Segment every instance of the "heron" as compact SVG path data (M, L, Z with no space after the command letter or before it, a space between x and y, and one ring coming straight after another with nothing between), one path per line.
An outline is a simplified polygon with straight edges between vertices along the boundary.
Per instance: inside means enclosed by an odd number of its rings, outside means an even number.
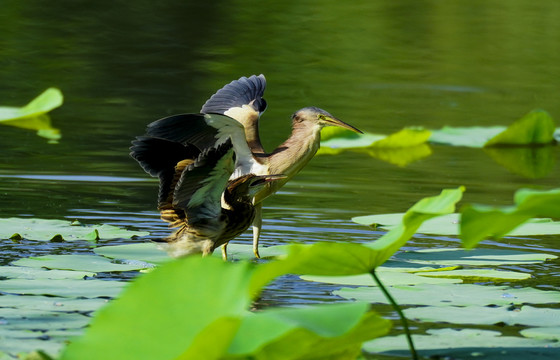
M282 179L283 175L270 174L264 175L246 174L230 180L235 167L235 155L231 140L227 140L219 145L202 150L191 144L185 144L150 136L142 136L133 141L131 155L149 175L158 176L160 181L158 201L158 208L164 221L168 222L170 227L179 229L168 237L158 240L171 257L180 257L200 252L204 256L212 254L215 249L241 234L249 227L255 215L255 207L251 201L256 193L267 184ZM227 261L227 253L223 247L222 254Z
M292 127L291 136L270 153L264 151L259 132L259 119L267 107L267 102L263 97L266 86L266 78L262 74L242 77L227 84L210 97L203 106L199 114L178 114L160 119L150 124L147 129L148 136L202 149L214 147L230 140L236 156L235 168L230 178L232 180L248 174L259 176L282 174L283 178L268 182L255 193L253 200L255 214L252 220L253 232L253 251L256 257L260 258L258 247L262 225L262 201L274 193L301 170L314 156L320 145L320 130L327 126L335 126L362 133L359 129L342 121L326 111L317 107L304 107L291 115ZM221 252L226 253L227 242Z
M233 118L243 125L245 138L250 151L250 157L240 164L248 163L252 164L236 170L237 174L251 172L259 174L266 174L281 173L285 175L284 179L270 183L259 191L254 199L256 213L253 223L253 251L256 257L260 257L258 248L260 235L262 227L262 201L277 191L303 168L313 158L320 146L320 130L326 126L335 126L347 129L357 133L363 133L359 129L339 119L322 109L315 107L306 107L297 111L291 116L292 124L292 130L289 138L269 154L264 150L259 133L259 120L267 107L267 102L263 97L266 86L266 77L261 74L248 77L242 77L227 84L210 97L202 107L201 114L212 114L223 115ZM211 115L208 122L212 126ZM245 145L241 140L239 146Z

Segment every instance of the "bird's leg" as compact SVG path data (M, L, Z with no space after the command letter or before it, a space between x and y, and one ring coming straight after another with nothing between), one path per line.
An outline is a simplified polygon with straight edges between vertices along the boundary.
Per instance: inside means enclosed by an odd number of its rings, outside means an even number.
M228 242L226 242L226 243L222 245L221 249L222 253L222 257L223 261L227 261L228 259L227 252L227 248Z
M258 247L259 243L260 233L262 226L262 203L259 203L255 205L255 216L252 224L253 228L253 251L256 258L260 258Z

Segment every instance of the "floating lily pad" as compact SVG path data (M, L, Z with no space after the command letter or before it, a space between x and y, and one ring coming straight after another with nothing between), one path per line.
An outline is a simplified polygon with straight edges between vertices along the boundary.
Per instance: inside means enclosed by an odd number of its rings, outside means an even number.
M560 342L560 326L555 326L553 327L542 327L530 328L519 331L521 332L519 333L525 337L538 339L553 340Z
M321 137L321 146L317 154L337 154L343 151L350 150L357 152L364 153L375 158L400 166L404 166L412 162L428 156L432 153L430 148L426 143L430 135L430 131L419 128L405 128L396 133L387 136L369 133L359 134L340 128L332 127L328 127L322 130Z
M11 278L38 279L82 279L86 277L91 277L96 276L94 272L64 270L49 270L38 268L15 266L0 266L0 277Z
M0 308L0 316L5 322L2 326L10 329L31 330L42 330L61 329L80 328L86 326L91 319L90 317L77 313L52 312L48 312L37 310L33 310L27 309L24 313L18 309L8 308Z
M380 271L378 269L377 274L385 286L400 285L433 284L444 284L461 283L462 281L458 278L441 278L421 276L404 272ZM335 284L350 285L355 285L378 286L369 274L361 274L363 275L343 276L315 276L305 275L300 278L309 281L322 282Z
M489 146L510 145L541 145L553 142L554 136L554 123L550 116L544 111L540 110L535 110L515 122L508 127L501 126L487 127L444 127L439 130L432 130L432 134L429 140L432 143L480 148Z
M43 279L36 280L22 279L9 279L0 281L1 291L8 293L26 295L44 295L66 297L84 297L88 298L103 297L115 297L127 283L119 281L93 280L52 280L46 281Z
M8 107L4 106L0 107L0 124L8 125L28 129L37 130L38 135L55 141L61 139L60 131L52 126L50 118L46 113L62 105L63 101L63 96L60 90L55 88L49 88L25 106L21 107Z
M502 306L512 304L551 304L560 303L560 292L539 290L531 288L512 288L505 286L487 286L471 284L443 285L422 284L413 286L392 286L389 290L391 294L400 305L458 306L481 306L497 305ZM345 288L334 291L334 294L345 298L384 304L388 303L386 297L375 287L361 287L359 288ZM473 312L467 308L462 309L472 316Z
M484 147L487 141L494 137L505 130L506 126L482 127L452 127L446 126L438 130L431 130L431 136L428 142L439 144L455 146L459 146L480 148Z
M413 320L427 322L441 322L459 324L485 324L487 325L498 324L536 326L558 326L560 323L560 309L544 308L535 308L524 304L520 309L508 306L496 307L481 307L477 306L461 307L452 306L442 307L434 307L432 306L406 309L404 312L407 318Z
M30 310L76 312L91 312L96 310L108 302L106 299L94 298L88 298L78 299L42 296L33 295L35 296L12 295L6 294L1 296L0 297L0 308L10 307L19 309L20 310ZM0 282L0 287L2 286L2 282Z
M132 231L109 225L85 226L64 220L54 220L30 218L0 218L0 238L7 239L17 236L24 239L47 241L60 241L83 240L95 241L101 239L130 238L134 236L145 236L150 234L144 231Z
M97 247L92 250L99 255L114 259L125 259L142 261L155 264L159 264L171 260L171 259L164 250L158 248L158 244L150 242L151 243L139 243L119 245L105 246Z
M394 260L405 261L420 264L447 266L469 265L474 266L505 265L516 265L538 263L551 259L557 259L556 255L544 253L539 253L525 252L513 250L481 249L463 250L465 249L454 248L456 249L425 249L412 251L402 252L395 256Z
M117 272L139 270L153 267L155 265L139 261L135 263L124 264L122 263L115 263L108 259L101 256L89 255L44 255L46 256L23 258L12 262L13 265L40 268L83 271L100 272Z
M528 359L537 360L551 360L557 358L560 354L557 343L549 341L509 336L501 336L500 332L477 329L429 329L426 335L414 334L413 340L420 356L429 358L472 359L499 359L524 360ZM375 353L382 353L386 355L405 356L409 355L406 339L403 335L389 337L385 337L366 342L363 348L366 352Z
M455 213L453 214L444 215L425 221L417 231L417 233L437 235L449 235L458 236L460 233L460 214ZM506 235L511 236L551 235L556 234L560 234L560 221L554 221L549 218L532 218L511 231ZM353 217L352 221L363 225L390 230L399 224L402 220L404 213L395 213L391 214L372 215Z
M439 271L434 271L418 273L423 276L442 278L454 278L472 281L491 281L496 282L525 280L531 278L531 274L512 271L506 271L490 269L457 269L459 270Z

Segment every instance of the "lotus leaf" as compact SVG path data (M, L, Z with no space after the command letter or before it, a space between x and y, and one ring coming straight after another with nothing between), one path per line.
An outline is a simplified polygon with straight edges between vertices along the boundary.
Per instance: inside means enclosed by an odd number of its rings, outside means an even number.
M0 107L0 124L8 125L28 129L37 130L38 135L54 141L59 140L61 136L59 130L52 127L50 117L46 114L50 111L62 105L63 101L63 96L60 90L55 88L49 88L42 93L24 107Z
M155 265L139 261L135 263L125 264L115 263L108 259L100 256L92 255L47 255L37 257L23 258L12 262L13 265L38 268L69 270L100 272L111 272L139 270L153 267Z
M537 308L526 305L519 308L509 306L493 307L468 306L468 308L464 307L449 306L443 307L431 307L433 306L406 309L405 314L410 319L418 320L426 322L442 322L460 324L488 324L486 325L498 324L536 326L558 326L560 323L560 309L546 308Z
M59 241L84 240L95 241L101 239L130 238L134 236L145 236L150 234L148 232L140 231L130 231L112 225L86 226L77 225L69 221L63 220L54 220L30 218L0 218L0 238L7 239L12 238L16 233L19 237L34 240L47 241L52 240Z
M421 356L428 358L479 359L499 359L524 360L528 359L537 360L551 360L557 358L560 353L557 343L541 340L529 339L513 336L503 336L497 331L474 329L429 329L426 335L414 335L414 343ZM385 337L373 340L364 344L364 351L396 356L406 356L406 342L404 336Z
M389 291L399 304L404 305L449 306L484 306L495 305L504 306L512 304L518 305L523 304L555 304L560 302L560 292L540 290L529 288L512 288L505 286L487 286L471 284L441 285L426 284L411 286L392 286ZM345 298L378 303L387 303L387 300L377 288L371 287L362 287L358 288L345 288L335 291L334 294ZM473 314L466 308L462 308L466 314Z

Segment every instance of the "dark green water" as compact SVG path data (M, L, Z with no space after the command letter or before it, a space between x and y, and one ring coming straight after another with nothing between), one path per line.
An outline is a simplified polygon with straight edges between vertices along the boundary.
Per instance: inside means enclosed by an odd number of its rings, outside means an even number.
M29 216L57 219L79 219L86 223L108 223L152 232L152 236L164 236L168 230L155 213L156 184L128 156L129 143L151 121L174 113L197 112L206 99L225 83L244 75L264 73L269 81L266 95L269 107L260 124L266 148L271 150L289 134L290 116L297 109L314 104L365 131L388 134L407 126L478 126L507 125L534 108L542 108L560 120L560 52L560 3L555 1L390 1L289 1L268 4L254 1L181 2L167 1L95 1L54 2L4 0L0 14L0 106L22 106L46 88L56 86L65 94L65 105L51 113L53 125L61 130L62 140L53 145L29 130L0 126L0 202L0 217ZM559 186L558 146L551 149L549 165L535 173L504 166L480 149L432 146L432 155L402 168L355 152L317 157L292 181L266 203L263 245L300 241L367 241L380 235L350 222L352 216L406 211L417 199L437 194L443 188L466 185L464 203L510 204L515 190L524 187L549 189ZM287 278L265 293L264 303L296 304L334 299L324 287ZM15 245L4 241L0 260L5 264L16 258L52 252L82 252L88 249L45 245ZM487 245L559 253L558 236L535 239L512 239ZM560 289L558 261L527 269L535 274L533 286ZM418 236L410 247L457 246L457 239L431 240ZM239 239L248 241L248 232Z

